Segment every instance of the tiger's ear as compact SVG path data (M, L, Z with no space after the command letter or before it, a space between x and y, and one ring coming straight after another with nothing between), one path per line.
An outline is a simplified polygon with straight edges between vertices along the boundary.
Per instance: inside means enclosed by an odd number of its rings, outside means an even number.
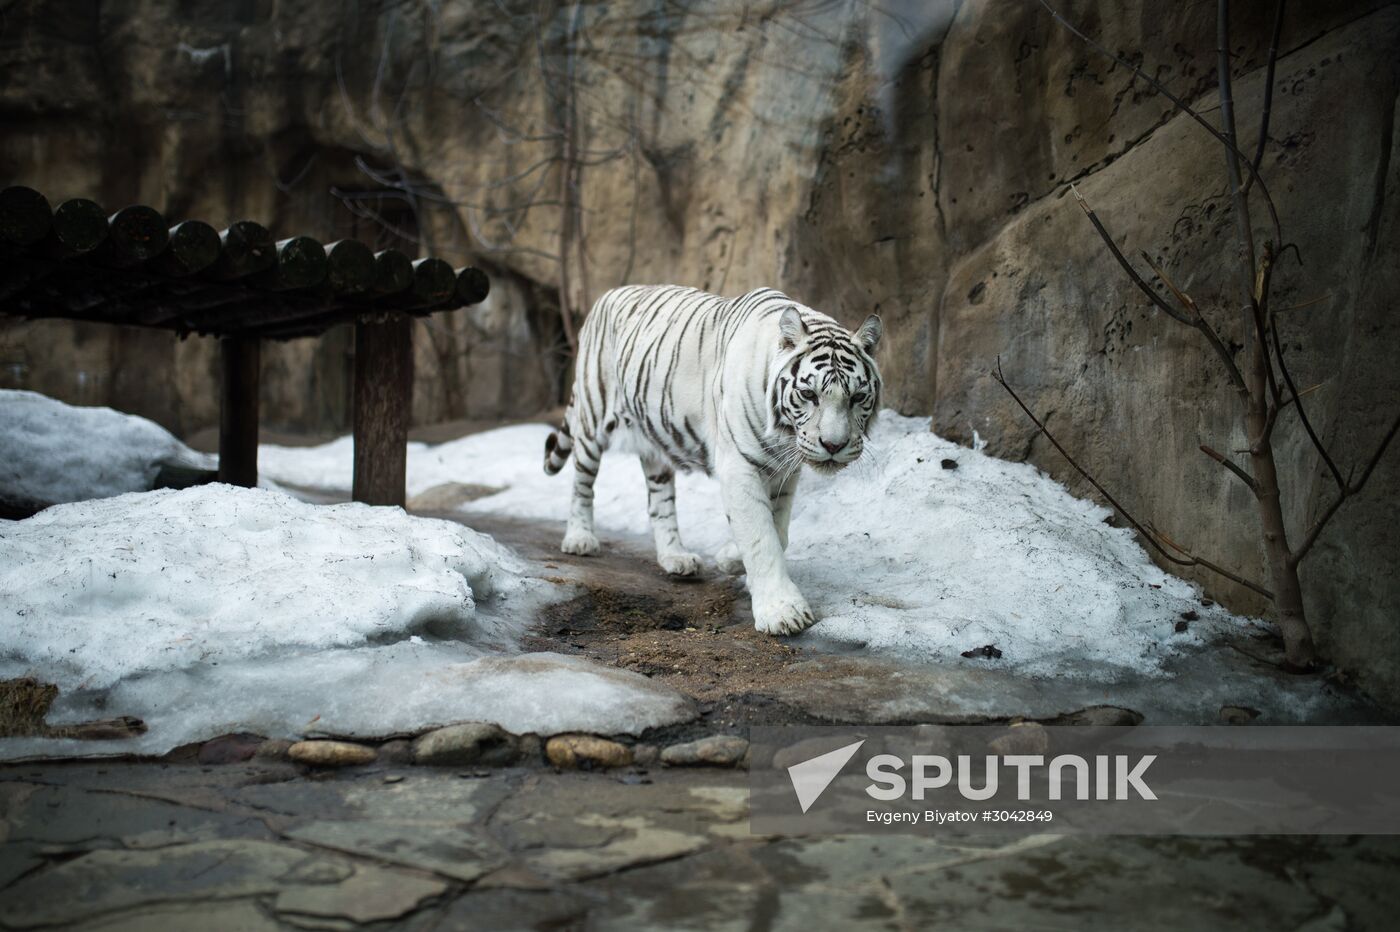
M779 320L780 336L780 350L786 350L795 349L805 343L809 335L807 328L795 306L789 306L783 312Z
M862 346L867 353L873 353L883 334L883 326L880 316L872 314L864 322L854 335L854 339Z

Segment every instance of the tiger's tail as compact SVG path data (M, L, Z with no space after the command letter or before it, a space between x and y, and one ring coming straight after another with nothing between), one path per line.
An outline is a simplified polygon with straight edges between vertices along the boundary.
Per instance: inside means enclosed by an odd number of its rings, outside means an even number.
M545 442L544 472L548 475L555 475L564 467L571 453L573 446L573 439L570 431L568 413L560 426L550 433Z

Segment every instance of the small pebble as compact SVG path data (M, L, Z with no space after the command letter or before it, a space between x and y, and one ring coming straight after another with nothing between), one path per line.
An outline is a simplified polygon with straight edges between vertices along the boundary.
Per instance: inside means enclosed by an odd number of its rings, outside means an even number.
M1219 712L1219 719L1223 724L1234 725L1246 724L1261 716L1259 710L1250 707L1238 706L1222 706Z
M956 460L946 458L941 460L941 467L946 470L952 470L957 469L959 465Z
M372 748L349 742L325 740L312 740L295 743L287 751L288 757L299 763L317 767L339 767L361 765L371 763L377 758L376 751Z
M743 760L749 749L749 742L744 738L733 735L716 735L685 743L669 746L661 752L660 761L670 766L691 766L700 765L726 767L735 767Z
M554 767L561 769L604 769L631 765L633 759L630 749L614 741L589 735L561 735L550 738L545 747L546 758Z

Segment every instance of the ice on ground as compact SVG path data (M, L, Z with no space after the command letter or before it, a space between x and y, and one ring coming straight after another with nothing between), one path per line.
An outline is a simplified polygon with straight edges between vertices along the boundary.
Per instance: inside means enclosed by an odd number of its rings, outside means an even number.
M217 458L191 450L164 429L149 420L103 407L74 407L31 391L0 390L0 499L15 503L40 505L103 498L150 489L162 465L175 465L198 469L217 469Z
M1202 607L1198 588L1155 567L1129 530L1107 526L1108 509L1078 498L1031 465L1006 462L932 435L929 420L883 412L870 437L868 459L830 478L804 473L796 499L788 555L792 575L823 620L803 638L912 659L964 663L960 653L991 644L1004 653L1000 664L1030 674L1114 680L1128 674L1162 675L1164 660L1244 621L1217 607ZM464 513L490 513L563 522L568 514L572 466L556 478L542 474L545 425L524 425L489 431L436 446L417 445L409 452L408 481L412 494L451 480L504 488L502 492L463 504ZM595 492L596 521L606 548L608 532L648 533L646 494L641 468L633 454L606 453ZM697 474L678 476L677 509L686 546L711 555L726 542L728 532L716 480ZM275 479L290 478L280 464L299 461L296 482L313 487L344 488L349 476L349 454L336 443L307 451L281 450L263 463ZM1174 624L1186 610L1199 614L1186 633L1175 633ZM943 469L943 459L956 461L957 469Z
M127 678L110 690L60 694L48 718L51 725L106 718L117 712L139 715L150 729L144 736L116 741L26 738L0 741L0 758L66 755L161 754L177 746L227 733L244 732L289 739L321 735L368 738L417 733L434 726L466 721L494 722L512 733L549 735L579 731L638 735L647 729L688 720L696 714L689 699L636 673L600 666L580 658L544 652L507 656L477 656L455 644L421 639L341 650L300 649L231 664L201 665L156 676Z
M112 745L111 750L156 753L232 730L294 736L311 730L380 735L442 721L501 719L550 733L579 728L626 731L682 717L675 694L609 671L561 661L531 677L529 666L502 666L493 655L515 649L517 637L552 593L550 583L523 577L520 560L490 539L456 523L411 517L400 510L353 504L317 507L278 492L215 484L54 506L25 521L0 523L0 678L31 676L61 688L49 725L129 714L146 720L149 730L141 739ZM96 753L91 742L0 741L0 758L36 753Z

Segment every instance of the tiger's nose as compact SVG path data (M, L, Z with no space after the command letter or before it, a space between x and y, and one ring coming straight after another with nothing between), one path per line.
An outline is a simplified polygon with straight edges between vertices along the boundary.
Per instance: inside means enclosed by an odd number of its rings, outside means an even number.
M829 453L834 455L840 451L846 446L846 442L831 442L821 438L820 442L823 448Z

